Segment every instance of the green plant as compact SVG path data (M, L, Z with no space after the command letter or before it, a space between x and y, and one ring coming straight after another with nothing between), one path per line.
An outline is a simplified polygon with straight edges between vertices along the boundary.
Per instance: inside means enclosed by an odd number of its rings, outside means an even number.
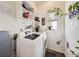
M71 11L72 13L72 9L76 11L78 11L79 7L79 2L74 3L76 4L71 5L70 4L68 9L70 13ZM79 16L77 18L79 21Z
M74 47L77 49L79 49L79 46ZM79 44L79 40L78 39L77 44Z
M68 9L70 13L72 10L72 5L70 5Z
M54 15L58 15L56 16L61 15L59 14L63 11L59 8L56 9L56 14Z
M74 55L75 55L75 52L72 50L69 51Z
M54 13L55 16L59 16L68 15L66 13L62 12L63 11L59 8L55 8L52 10L48 10L49 13Z
M59 8L55 8L51 11L47 11L50 12L55 12L56 17L57 16L62 14L62 10Z
M79 7L77 2L73 5L76 10L77 11Z
M79 7L77 2L75 5L76 10L78 10Z
M77 49L79 49L79 47L74 47Z
M79 21L79 16L77 18Z
M79 40L76 42L79 43Z
M79 57L79 56L78 52L77 54L72 50L69 51L74 55L76 56L74 57Z

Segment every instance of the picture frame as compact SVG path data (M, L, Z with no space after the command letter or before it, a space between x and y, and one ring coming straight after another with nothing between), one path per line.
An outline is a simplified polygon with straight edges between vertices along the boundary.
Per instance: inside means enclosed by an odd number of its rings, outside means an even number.
M42 18L42 25L45 25L45 18Z

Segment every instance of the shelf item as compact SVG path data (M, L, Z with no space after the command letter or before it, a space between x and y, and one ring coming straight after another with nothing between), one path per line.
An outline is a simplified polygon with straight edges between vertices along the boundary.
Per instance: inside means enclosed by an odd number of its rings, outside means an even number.
M39 17L35 17L35 21L36 21L40 22Z
M33 14L34 10L33 9L28 2L24 1L22 1L22 9L23 13L22 11L22 16L24 20L28 19L32 19L34 15Z
M23 16L24 18L28 18L29 16L29 12L23 12Z
M33 13L34 11L32 7L25 1L22 1L22 7L23 7L27 10Z

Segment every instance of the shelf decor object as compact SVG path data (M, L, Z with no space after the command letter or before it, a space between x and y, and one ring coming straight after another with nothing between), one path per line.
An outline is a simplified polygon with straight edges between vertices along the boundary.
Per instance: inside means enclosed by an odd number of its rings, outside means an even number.
M59 17L67 15L67 13L64 13L61 8L55 8L52 10L48 10L48 17L50 20L48 21L57 20L58 18Z
M48 13L56 13L53 15L58 16L62 16L63 14L62 10L59 8L55 8L52 10L48 10Z

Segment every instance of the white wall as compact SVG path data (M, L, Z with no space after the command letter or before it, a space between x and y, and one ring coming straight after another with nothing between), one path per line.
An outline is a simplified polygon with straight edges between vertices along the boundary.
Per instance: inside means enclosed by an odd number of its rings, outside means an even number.
M5 6L1 8L4 10L2 11L0 8L0 31L2 31L7 30L11 32L11 34L19 32L18 31L18 27L16 21L16 17L12 16L11 15L15 15L16 16L16 12L15 14L16 10L16 2L12 2L8 1L10 2L0 2L0 6ZM11 12L11 14L7 11L14 12L13 14ZM6 8L5 9L5 7L6 7Z
M47 11L50 10L51 10L56 7L60 7L63 11L64 13L65 3L66 2L46 2L46 3L41 5L41 3L39 7L39 4L37 7L38 13L35 15L40 17L40 24L39 22L40 28L40 32L42 32L46 31L47 33L48 44L48 48L59 52L64 53L64 41L65 43L64 38L64 33L65 27L64 29L65 24L64 26L64 19L65 21L64 17L59 18L58 21L58 27L57 31L52 30L48 30L48 24L49 18L48 20L48 15ZM44 17L46 18L45 23L46 23L43 27L41 23L41 18ZM61 45L57 45L56 42L59 41L59 40L63 41L61 43Z
M2 11L2 12L10 15L11 16L16 17L16 1L0 1L0 11Z
M2 31L7 30L11 32L11 34L16 33L17 33L18 29L17 26L16 19L8 15L4 14L1 12L0 13L0 31Z
M64 45L65 41L63 40L65 40L64 35L64 28L65 24L64 26L65 21L64 23L64 17L60 18L58 19L58 23L57 27L58 25L57 30L49 30L47 31L48 41L48 48L59 52L64 53ZM61 44L59 45L58 46L56 42L59 41L61 40Z
M7 7L15 10L16 6L16 1L0 1L0 5L3 5Z
M47 30L48 22L49 21L48 16L48 12L47 14L48 10L52 10L53 8L58 7L62 9L64 13L65 4L66 3L62 1L62 2L57 1L59 2L54 1L50 2L51 1L48 1L44 4L39 4L41 3L40 1L38 5L37 3L36 6L38 13L37 11L36 16L39 16L40 18L40 24L39 22L40 28L40 32L42 32L46 30ZM41 21L42 23L41 18L44 17L46 18L45 23L46 23L43 27L41 23Z
M72 55L71 55L70 50L69 52L70 49L76 52L79 52L75 49L76 43L76 41L79 40L79 20L78 22L77 17L75 17L71 19L69 19L69 15L67 15L65 18L65 40L66 38L65 45L66 43L65 48L66 46L65 51L65 55L68 56L74 56ZM66 14L67 12L69 14L68 9L69 5L72 5L76 2L74 1L70 2L66 2L65 7ZM67 43L66 45L67 41L69 44L69 48L67 48Z

